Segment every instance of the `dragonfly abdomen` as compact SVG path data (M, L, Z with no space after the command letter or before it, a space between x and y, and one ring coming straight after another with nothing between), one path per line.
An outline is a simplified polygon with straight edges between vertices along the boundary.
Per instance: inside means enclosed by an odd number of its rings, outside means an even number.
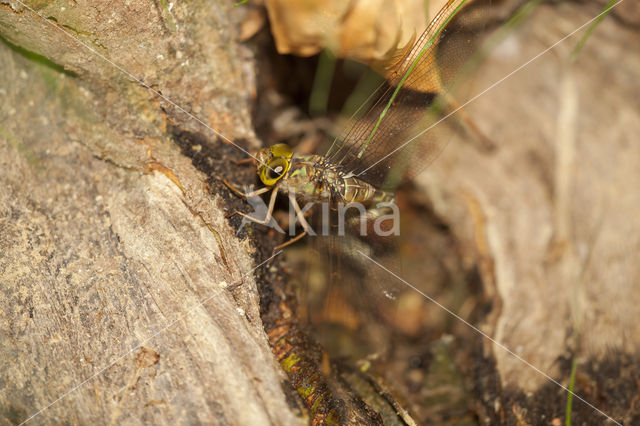
M368 203L373 198L377 191L373 186L354 177L348 177L340 176L341 181L342 181L338 188L338 191L344 202L349 203Z

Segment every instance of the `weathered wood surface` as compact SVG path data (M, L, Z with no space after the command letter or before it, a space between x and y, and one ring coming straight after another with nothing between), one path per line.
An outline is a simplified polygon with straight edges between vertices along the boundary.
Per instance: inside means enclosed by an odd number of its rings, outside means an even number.
M207 177L180 154L167 132L202 142L215 152L222 144L214 135L183 113L148 92L52 26L59 25L234 140L242 138L255 147L247 113L253 88L251 57L234 41L235 15L219 5L176 5L173 9L141 3L101 6L51 4L41 9L49 24L14 2L2 2L0 9L0 35L15 47L0 43L0 127L0 228L1 325L0 410L4 422L18 422L55 402L34 419L43 423L235 422L254 423L291 423L296 421L282 391L282 376L268 348L257 309L249 245L236 239L223 217L222 202L203 187ZM600 25L575 63L566 60L577 39L565 42L468 106L467 112L498 149L486 154L465 141L452 141L443 154L417 181L456 235L469 265L478 264L492 308L482 330L566 386L568 359L579 359L577 393L614 417L631 425L638 422L635 405L638 344L640 233L638 188L640 181L638 78L640 67L637 6L627 1L618 12ZM486 423L523 420L534 424L563 416L567 393L486 340L476 380ZM478 93L601 11L597 3L542 5L516 35L494 52L474 82ZM605 417L576 401L574 420L599 424ZM53 64L27 58L15 45L48 58ZM223 287L240 278L244 284L233 291ZM74 75L63 74L56 64Z
M112 3L60 2L32 4L46 21L16 1L2 1L0 8L0 200L0 424L14 424L28 419L39 424L157 424L194 423L293 424L300 422L285 399L284 377L270 350L260 319L249 244L238 240L224 217L223 200L207 191L206 178L171 140L170 129L197 136L212 152L233 151L199 123L156 96L67 35L72 35L229 137L256 146L247 113L254 90L251 55L236 42L238 12L231 12L230 2L175 4L133 1Z
M568 386L568 362L573 356L579 360L577 393L624 424L636 424L639 413L632 402L639 391L635 379L640 351L640 191L640 147L637 136L640 131L640 51L634 47L640 43L640 31L633 19L633 5L606 18L598 27L575 62L567 60L583 31L562 43L470 104L465 110L497 145L496 152L484 154L462 140L455 140L417 181L431 195L436 211L450 223L471 262L477 262L493 307L483 328L488 335L553 378ZM474 81L473 93L479 93L601 12L599 4L541 5L516 33L494 51ZM485 354L494 360L502 389L500 398L486 398L488 416L495 422L503 416L515 418L514 401L527 411L524 420L538 424L541 415L563 417L567 393L493 343L484 340ZM580 402L574 402L574 420L595 424L606 421L605 417ZM606 373L602 367L605 359L611 367Z

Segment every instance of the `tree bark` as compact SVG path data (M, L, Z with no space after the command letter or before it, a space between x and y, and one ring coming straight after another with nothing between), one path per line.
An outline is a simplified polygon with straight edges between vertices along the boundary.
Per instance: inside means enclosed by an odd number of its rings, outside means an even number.
M417 180L432 198L436 211L450 224L467 257L477 262L492 309L481 329L521 359L483 338L484 352L478 359L477 385L486 407L484 418L487 423L518 421L537 424L544 419L563 419L568 393L548 379L553 378L568 388L572 361L578 364L575 393L620 422L636 424L640 414L633 403L640 390L636 382L640 344L640 223L637 219L640 202L640 146L637 142L640 126L638 111L640 56L636 47L640 38L633 6L615 11L600 23L574 62L568 60L584 31L561 43L471 103L465 110L498 147L493 153L483 153L461 140L453 141L431 168ZM601 4L541 5L513 36L495 50L474 79L474 93L482 91L603 11ZM608 417L574 397L573 422L590 424L605 422Z
M285 395L284 377L270 349L260 319L250 244L239 240L225 218L224 203L205 171L221 173L234 155L228 141L250 149L257 146L248 115L254 88L251 55L236 42L237 12L227 2L178 4L134 1L112 3L28 3L2 1L0 5L0 124L0 277L2 300L0 315L0 416L3 424L34 420L39 423L152 424L198 423L293 424L301 422ZM180 149L206 153L200 165L191 161ZM180 106L223 135L216 134L175 105ZM161 98L131 78L135 77L167 97Z
M300 394L313 390L306 403L322 407L312 420L333 419L346 405L332 402L324 379L317 373L320 360L301 357L297 348L309 343L296 328L284 295L275 290L266 317L261 320L253 270L263 260L246 241L239 241L226 221L224 193L216 178L238 172L229 163L241 153L229 141L248 149L257 147L248 112L255 91L252 55L235 41L243 10L225 5L126 2L106 5L57 3L33 6L41 17L17 1L0 0L0 96L0 183L0 279L2 295L0 381L0 417L6 424L32 419L44 423L149 423L202 422L264 424L301 422L297 405L286 400L285 378L273 357L268 341ZM574 63L567 59L577 39L567 40L470 104L465 111L497 147L489 153L462 139L452 141L438 160L415 181L456 236L469 269L477 265L491 309L481 330L522 359L484 338L472 374L482 423L548 423L564 417L568 393L544 375L568 387L571 363L578 363L575 393L618 421L638 424L637 399L640 233L639 165L638 72L640 65L637 7L626 1L597 28ZM474 79L474 92L482 91L602 11L596 3L541 5L509 41L495 50ZM607 417L575 399L572 417L575 423L599 423ZM131 77L162 93L164 100ZM197 116L206 126L175 105Z

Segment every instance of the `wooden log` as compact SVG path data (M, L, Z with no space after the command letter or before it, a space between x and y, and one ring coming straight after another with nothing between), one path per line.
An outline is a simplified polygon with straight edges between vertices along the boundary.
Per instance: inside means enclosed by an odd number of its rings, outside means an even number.
M2 305L0 317L0 423L11 424L29 420L47 424L162 424L191 423L300 424L297 407L286 400L285 377L272 354L259 316L252 249L247 242L239 240L225 218L225 204L203 169L221 172L233 156L229 141L249 150L257 145L248 120L253 87L251 56L236 41L237 14L227 2L178 4L134 1L98 4L55 2L27 6L16 0L0 6L0 163L0 286ZM181 150L207 150L219 164L194 164ZM134 77L166 96L162 99L135 81ZM228 141L210 131L207 126L221 132ZM197 116L201 123L176 105Z
M477 261L487 295L494 306L481 329L504 348L484 338L484 352L477 365L495 364L495 368L476 370L478 393L485 403L484 420L488 423L522 421L533 424L564 418L568 394L550 378L569 388L572 361L577 363L578 378L573 399L573 421L582 424L603 424L609 416L628 425L636 422L638 415L633 402L639 390L631 376L638 373L640 295L640 221L636 220L640 205L640 146L636 143L640 125L638 112L640 56L634 46L640 42L638 27L619 18L632 19L633 6L615 11L598 25L574 62L569 59L584 30L564 41L534 61L527 62L600 13L603 9L596 4L539 5L534 14L493 52L474 80L473 93L480 93L525 63L521 70L489 90L464 109L497 145L495 152L483 153L461 139L452 142L434 165L417 180L430 195L438 214L450 224L468 257ZM492 374L497 375L496 387L488 386Z

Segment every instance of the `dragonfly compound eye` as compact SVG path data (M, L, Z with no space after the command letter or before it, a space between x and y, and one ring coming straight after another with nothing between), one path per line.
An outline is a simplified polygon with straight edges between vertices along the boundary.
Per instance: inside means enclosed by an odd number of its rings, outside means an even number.
M290 161L288 158L278 157L274 157L263 167L259 170L259 176L261 180L265 185L270 186L274 185L288 170L290 166Z

